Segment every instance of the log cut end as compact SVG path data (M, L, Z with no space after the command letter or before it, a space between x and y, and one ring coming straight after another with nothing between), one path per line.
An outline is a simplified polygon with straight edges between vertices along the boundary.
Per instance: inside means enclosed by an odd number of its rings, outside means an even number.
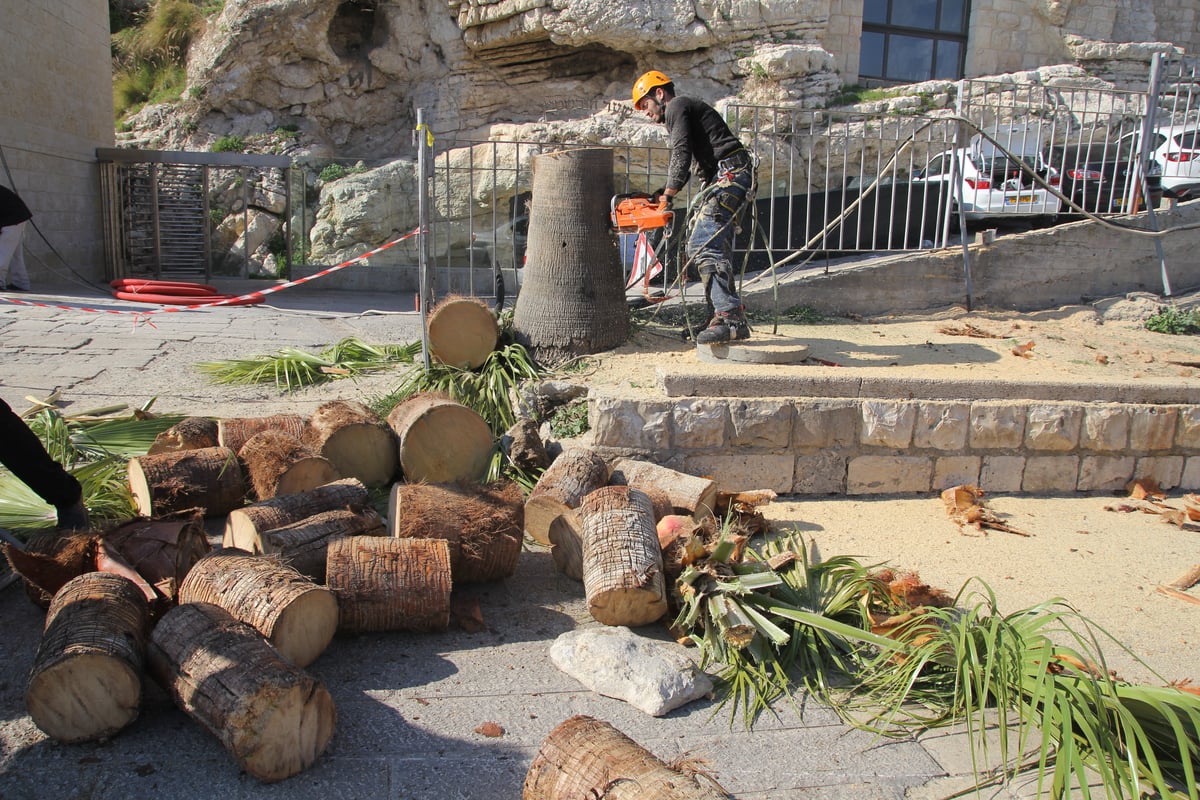
M242 741L252 749L235 754L243 768L254 777L266 783L279 781L300 773L313 764L325 749L333 735L336 721L335 707L329 692L319 683L299 682L288 687L282 696L264 695L256 700L257 736Z
M276 621L269 640L283 656L299 667L305 667L317 659L328 646L337 630L338 620L338 605L335 595L323 586L315 588L293 599L281 613Z
M667 612L667 604L661 593L652 588L625 587L603 591L591 597L588 602L590 612L595 619L605 625L636 627L656 622Z
M122 730L138 716L142 693L142 676L126 660L101 653L92 653L62 660L33 675L27 688L26 703L30 716L39 729L58 741L71 743L104 739Z
M483 303L477 299L464 297L451 297L436 306L431 312L428 324L428 338L432 354L438 361L451 366L471 370L479 368L495 348L499 337L499 328L494 313Z
M401 470L407 482L451 483L458 481L481 481L485 476L492 456L493 440L491 430L481 416L472 409L450 400L432 395L415 395L396 406L388 416L388 423L399 439L399 455Z

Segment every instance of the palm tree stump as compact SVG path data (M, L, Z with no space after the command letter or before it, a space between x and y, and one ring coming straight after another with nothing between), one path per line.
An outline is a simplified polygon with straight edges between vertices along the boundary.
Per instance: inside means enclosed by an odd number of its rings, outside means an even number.
M623 272L615 237L609 227L610 202L614 191L612 150L608 148L579 148L535 156L532 161L533 185L527 256L522 289L516 303L513 320L514 337L542 364L557 364L578 356L620 347L628 338L628 315L624 292Z

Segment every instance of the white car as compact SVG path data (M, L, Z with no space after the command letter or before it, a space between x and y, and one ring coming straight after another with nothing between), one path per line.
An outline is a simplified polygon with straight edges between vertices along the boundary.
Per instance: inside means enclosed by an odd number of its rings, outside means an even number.
M1183 199L1200 198L1200 122L1158 126L1150 136L1148 156L1157 163L1161 170L1161 181L1164 194ZM1123 137L1137 142L1140 138L1140 132L1134 132Z
M956 175L961 189L962 209L967 220L973 220L1020 215L1028 217L1047 217L1057 214L1061 206L1061 199L1034 179L1031 171L1056 189L1059 185L1059 172L1043 160L1041 141L1037 136L1012 135L1010 131L1005 148L1012 156L1007 155L981 136L974 137L969 148L945 151L931 157L925 168L914 175L913 181L927 183L942 182L949 188L952 174ZM954 192L951 199L957 204L959 196Z

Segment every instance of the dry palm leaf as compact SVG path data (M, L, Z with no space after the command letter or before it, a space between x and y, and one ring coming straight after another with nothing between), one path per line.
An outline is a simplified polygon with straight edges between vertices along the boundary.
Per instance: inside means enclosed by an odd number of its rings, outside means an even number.
M948 515L961 527L970 525L984 533L990 529L1027 537L1031 535L1010 526L991 510L986 507L981 499L984 493L978 486L966 484L951 487L941 492L941 497L946 507Z
M1004 338L1004 336L999 334L995 334L980 328L970 323L965 323L958 325L944 325L938 328L937 332L947 335L956 336L965 336L975 338L991 338L995 339Z
M1011 351L1013 355L1025 358L1032 358L1032 351L1035 346L1034 341L1029 341L1023 344L1019 344L1014 346Z

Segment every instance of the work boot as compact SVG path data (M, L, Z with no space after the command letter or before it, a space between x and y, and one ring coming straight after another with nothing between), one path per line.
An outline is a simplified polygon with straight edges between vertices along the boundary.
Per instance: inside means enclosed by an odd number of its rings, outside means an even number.
M706 328L697 335L695 340L697 344L715 344L727 342L731 340L741 340L748 339L750 335L750 329L743 315L739 312L716 312Z
M82 498L72 505L56 507L57 521L57 528L62 531L79 530L87 530L90 526L89 516Z

